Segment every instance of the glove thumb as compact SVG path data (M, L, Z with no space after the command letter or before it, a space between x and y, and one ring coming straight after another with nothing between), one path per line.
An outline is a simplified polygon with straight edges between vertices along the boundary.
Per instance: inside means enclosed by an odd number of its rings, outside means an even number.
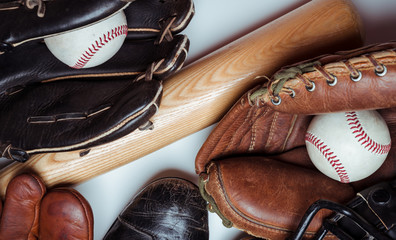
M38 231L39 209L41 201L46 191L44 183L37 176L30 174L22 174L13 178L8 185L6 192L4 204L2 207L2 213L0 221L0 239L19 239L36 240L38 235Z

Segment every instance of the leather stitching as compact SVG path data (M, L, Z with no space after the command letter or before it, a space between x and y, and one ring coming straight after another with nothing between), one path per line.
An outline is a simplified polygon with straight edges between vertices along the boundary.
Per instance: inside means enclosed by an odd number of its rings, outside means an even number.
M391 145L390 143L386 145L380 144L372 139L363 128L360 122L356 112L347 112L346 115L347 121L349 126L352 131L352 134L358 139L357 141L368 151L372 153L379 154L386 154L390 151Z
M122 25L112 29L111 31L107 31L107 33L104 33L103 36L96 40L91 45L82 55L76 62L72 67L71 65L72 68L79 69L84 67L99 50L112 40L118 37L119 36L125 35L126 36L128 32L128 28L127 25Z
M265 149L269 147L273 138L275 131L275 124L277 123L277 119L279 115L279 112L275 112L274 115L271 125L268 138L266 144L264 148L265 148Z
M309 132L305 135L305 140L309 143L310 143L320 151L320 152L324 157L330 164L334 169L339 177L341 182L345 183L349 183L350 181L348 174L341 161L331 149L331 148L326 145L322 140L313 134Z

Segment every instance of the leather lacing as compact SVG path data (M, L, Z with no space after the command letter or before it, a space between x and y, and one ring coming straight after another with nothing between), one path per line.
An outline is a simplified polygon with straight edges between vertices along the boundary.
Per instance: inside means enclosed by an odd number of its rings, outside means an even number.
M67 121L84 120L92 117L101 113L109 110L113 106L110 104L103 104L103 105L85 112L77 112L63 113L54 115L44 116L31 116L26 119L27 123L32 124L50 124L59 122L63 121Z
M15 148L10 144L0 144L0 153L1 153L0 157L12 160L14 161L23 162L27 161L29 159L29 155L26 151L16 148Z
M286 93L292 97L295 97L295 92L293 89L283 86L289 79L298 79L304 84L307 91L312 92L315 90L315 82L306 77L304 74L310 72L317 71L325 78L328 85L331 86L335 86L338 80L336 76L330 73L317 61L314 62L305 63L292 67L288 68L275 74L272 80L268 80L267 86L255 91L248 96L251 105L264 101L263 96L268 93L270 100L273 105L277 105L281 104L282 98L278 95L282 92ZM374 67L375 74L380 77L386 75L387 69L385 65L378 62L375 57L370 54L362 55L367 58ZM350 73L350 79L355 82L361 81L362 73L351 64L348 59L342 62L346 67Z
M44 17L46 9L46 7L45 2L49 2L54 0L14 0L16 1L12 1L4 3L0 3L0 10L8 10L17 9L21 7L21 6L25 6L29 9L33 9L37 6L38 7L37 12L37 16L40 17ZM127 2L132 2L135 0L122 0L120 1Z
M149 66L146 70L146 71L138 75L133 81L136 82L141 80L150 81L153 79L153 76L156 72L161 66L165 60L166 59L162 59L160 60L149 65ZM0 90L0 95L3 94L6 96L10 96L18 93L24 90L25 88L26 87L23 85L12 87L2 92Z
M155 44L159 44L165 39L170 42L173 38L172 32L171 31L171 27L175 20L176 20L176 16L174 16L169 18L168 18L159 22L160 28L160 32L155 42Z
M33 9L37 6L38 7L37 12L37 16L40 17L44 17L46 9L45 1L46 2L53 1L51 0L16 0L18 1L13 1L5 3L0 3L0 10L7 10L16 9L22 6L25 6L29 9Z
M160 60L149 65L149 66L145 72L137 76L135 80L133 81L139 81L143 79L146 81L151 81L155 72L157 71L165 60L166 59L162 59Z

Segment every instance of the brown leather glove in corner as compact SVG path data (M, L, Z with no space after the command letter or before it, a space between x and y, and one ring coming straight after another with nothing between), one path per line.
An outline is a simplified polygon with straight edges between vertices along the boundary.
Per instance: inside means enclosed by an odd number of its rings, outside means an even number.
M4 204L1 209L0 230L0 240L45 240L64 239L93 240L93 214L89 204L79 192L70 188L57 188L47 191L45 186L41 179L35 175L26 173L14 177L10 182L7 188Z
M196 158L196 171L200 176L201 193L210 203L210 207L220 215L227 226L233 226L256 236L268 239L285 239L296 229L306 209L317 200L324 199L344 203L352 199L357 192L381 181L388 181L396 177L396 148L395 143L396 97L396 43L392 42L367 47L334 55L321 57L281 69L268 82L249 91L240 99L214 129L200 150ZM305 145L305 133L314 114L351 110L376 109L385 120L390 130L392 141L391 151L381 168L368 178L348 184L344 184L326 177L315 168L309 159ZM325 211L317 215L306 233L306 237L313 236L329 213Z

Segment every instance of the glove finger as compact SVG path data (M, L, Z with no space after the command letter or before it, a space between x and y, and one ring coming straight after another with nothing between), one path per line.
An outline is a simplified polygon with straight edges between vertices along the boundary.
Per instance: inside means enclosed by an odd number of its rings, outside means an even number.
M36 176L32 174L22 174L13 178L8 185L6 192L5 200L2 214L0 222L0 239L23 239L34 240L38 235L38 227L40 203L46 191L44 183Z
M21 155L6 155L14 153L7 150L4 154L11 159L22 161L27 161L26 154L32 154L42 152L68 151L75 149L84 149L111 141L126 135L147 122L158 109L162 93L162 85L160 81L149 81L141 80L136 82L131 80L110 78L106 80L89 81L85 79L65 80L32 85L2 101L0 121L9 124L7 129L0 129L0 139L11 149L16 148L24 150L25 154ZM25 136L36 136L31 138ZM15 129L11 133L10 129Z
M154 45L154 40L136 41L126 41L116 55L105 63L93 68L73 69L56 59L46 47L44 43L38 43L26 45L17 48L10 52L0 55L0 87L0 100L6 95L10 95L21 90L25 86L37 82L62 80L62 79L85 78L88 80L95 79L105 79L110 77L114 77L132 79L139 75L144 74L152 64L161 62L152 72L154 78L163 79L181 68L186 58L189 46L189 39L184 35L178 35L172 41L163 43L159 45Z
M396 99L392 97L395 90L394 78L393 76L396 71L396 57L393 49L396 49L396 42L388 42L390 43L379 44L368 46L362 49L358 49L347 52L340 52L333 55L323 56L290 66L282 69L273 75L271 82L268 86L268 92L259 97L262 101L271 105L276 111L300 114L315 114L344 111L355 111L359 110L388 108L396 106ZM284 74L292 68L297 68L301 70L301 74L297 73L289 75ZM332 62L329 60L337 60ZM314 100L315 104L311 104Z
M316 171L264 157L235 157L211 162L207 174L201 173L200 178L201 192L204 198L210 203L209 209L219 214L227 227L232 226L245 231L253 235L267 239L286 239L292 231L296 229L299 222L308 207L317 200L322 199L342 203L354 197L355 192L351 186L331 179ZM312 236L320 227L323 219L332 212L324 211L318 214L308 229L307 234Z
M88 25L99 21L121 10L129 5L130 1L101 0L75 1L50 1L46 0L34 1L30 0L16 1L7 0L0 3L0 19L1 24L0 29L0 52L7 50L23 43L55 35L67 31ZM10 19L18 19L18 21L10 21Z
M87 240L93 240L93 214L89 203L77 190L66 188L57 188L48 192L42 201L40 210L39 233L39 239L42 240L64 239Z
M205 171L205 167L210 160L215 159L224 158L235 155L248 154L272 155L282 153L292 149L301 148L305 148L305 143L304 136L312 117L308 115L299 115L279 112L266 105L259 105L255 104L250 101L250 95L258 88L255 88L241 97L221 120L208 137L197 154L195 162L197 173ZM309 158L304 158L305 155L303 149L301 158L291 157L291 161L299 162L301 165L310 166ZM289 158L281 158L286 160Z
M139 0L134 2L125 9L124 12L126 16L128 25L128 33L127 38L131 39L154 38L160 37L162 39L172 37L172 35L176 34L185 29L190 22L195 12L194 5L192 0L181 0L177 1L171 0L162 1L152 0Z

